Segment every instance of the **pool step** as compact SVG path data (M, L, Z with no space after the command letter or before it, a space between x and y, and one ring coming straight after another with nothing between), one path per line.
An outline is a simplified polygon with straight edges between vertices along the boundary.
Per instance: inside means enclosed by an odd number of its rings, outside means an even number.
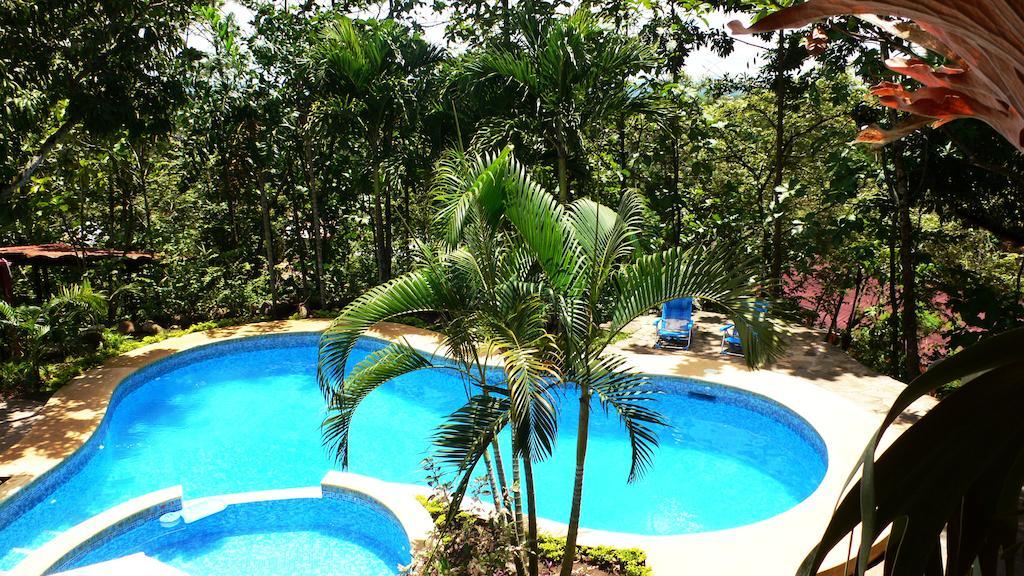
M189 576L188 574L178 569L146 555L142 552L111 560L58 573L54 576Z
M159 517L159 521L162 526L166 528L170 528L179 524L182 519L187 524L189 524L220 512L226 509L226 503L221 499L214 497L211 497L188 501L185 501L181 510L166 513Z
M210 497L185 502L181 511L181 515L186 523L191 523L226 509L226 505L224 501L215 497Z

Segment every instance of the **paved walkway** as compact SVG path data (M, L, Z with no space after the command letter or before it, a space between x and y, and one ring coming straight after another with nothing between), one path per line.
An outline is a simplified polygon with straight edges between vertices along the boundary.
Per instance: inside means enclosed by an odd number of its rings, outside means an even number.
M770 367L771 371L798 377L844 398L877 417L881 421L905 385L897 380L878 374L859 363L835 346L824 343L824 331L800 327L787 327L787 354L776 364ZM616 347L625 352L640 355L665 356L674 358L677 365L694 375L704 372L745 369L744 361L738 357L721 354L721 329L727 322L722 315L706 312L694 312L696 331L689 351L655 349L656 331L653 325L656 316L644 316L631 323L624 332L631 333L629 337L616 343ZM901 430L916 421L937 402L929 397L916 402L897 420L895 427Z
M0 401L0 454L4 453L23 437L34 423L40 421L42 417L39 412L44 402L34 400L16 399Z

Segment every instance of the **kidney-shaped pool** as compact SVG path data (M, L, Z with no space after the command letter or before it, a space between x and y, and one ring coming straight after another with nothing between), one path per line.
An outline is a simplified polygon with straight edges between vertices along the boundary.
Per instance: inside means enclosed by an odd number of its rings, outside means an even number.
M321 443L320 431L325 406L315 378L318 333L256 337L219 343L179 353L139 370L119 386L102 426L88 443L60 467L23 490L0 509L0 570L12 568L27 553L66 529L120 502L170 485L181 484L186 498L313 485L336 464ZM804 419L771 400L742 391L692 380L658 377L652 381L665 391L656 406L671 424L662 430L654 465L641 480L628 485L629 443L618 420L598 409L592 418L582 523L586 528L646 535L674 535L731 528L765 519L793 507L816 490L827 469L827 453L821 438ZM465 402L464 386L450 371L422 371L394 381L372 394L359 410L351 435L350 471L394 482L424 484L423 459L430 454L430 438L439 422ZM568 397L560 403L560 426L555 456L535 466L539 516L562 522L568 517L573 476L577 402ZM352 355L351 366L384 344L364 338Z

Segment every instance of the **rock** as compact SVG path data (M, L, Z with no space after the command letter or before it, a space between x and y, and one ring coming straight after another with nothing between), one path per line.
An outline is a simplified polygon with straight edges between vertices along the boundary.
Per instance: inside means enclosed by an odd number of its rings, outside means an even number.
M117 329L118 332L123 335L129 335L135 333L136 330L134 324L131 320L126 319L119 322Z
M309 312L307 308L304 304L300 304L297 309L296 314L297 318L304 319L309 317Z
M159 325L152 321L147 320L147 321L143 323L141 329L141 333L148 335L157 335L165 330Z
M272 307L270 316L275 319L286 319L292 316L296 310L296 304L285 302L279 302L276 307Z
M81 336L82 341L89 352L94 352L99 349L103 342L103 326L91 326L82 331Z

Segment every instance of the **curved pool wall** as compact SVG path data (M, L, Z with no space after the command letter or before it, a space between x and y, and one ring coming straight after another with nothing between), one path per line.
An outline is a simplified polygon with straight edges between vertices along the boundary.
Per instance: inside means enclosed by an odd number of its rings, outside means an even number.
M352 491L324 489L322 496L286 496L265 498L260 493L233 495L223 509L189 522L178 516L169 517L156 513L141 515L128 523L112 527L93 543L60 560L48 573L80 568L140 553L189 574L216 574L224 576L261 576L265 575L338 573L356 576L392 576L411 561L409 538L398 519L380 502ZM184 501L183 512L217 503L219 496L197 501Z
M319 443L323 404L314 376L318 332L260 336L219 342L181 352L137 370L117 386L101 425L77 452L0 505L0 570L6 569L61 531L123 500L180 481L189 498L235 492L311 485L335 464ZM828 456L822 439L802 417L764 397L719 385L672 377L652 377L653 384L667 391L657 402L673 426L663 431L654 467L640 483L626 485L629 451L619 423L612 417L593 417L583 524L591 529L653 535L680 534L724 529L763 520L796 505L815 490L827 470ZM447 371L426 371L405 377L372 395L354 421L351 470L393 482L423 484L422 461L435 425L464 401L463 385ZM556 519L567 517L573 452L562 448L550 459L535 466L542 491L537 499L541 516ZM572 401L561 403L559 445L574 446L576 407ZM350 366L384 344L379 340L360 340Z

